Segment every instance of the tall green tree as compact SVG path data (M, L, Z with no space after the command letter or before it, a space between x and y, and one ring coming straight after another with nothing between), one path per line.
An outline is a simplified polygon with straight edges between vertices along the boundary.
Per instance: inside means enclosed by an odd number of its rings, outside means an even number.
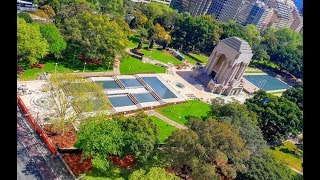
M215 20L212 15L192 17L189 13L183 13L185 14L180 14L174 25L175 28L171 34L172 40L171 46L175 48L180 49L187 51L199 51L206 54L210 54L212 51L214 46L219 39L221 34L222 30L219 25L219 22Z
M286 90L282 95L282 97L283 97L297 104L300 109L303 110L303 84L301 83L297 83L297 84L293 86L293 87Z
M228 123L222 123L210 118L203 121L203 120L193 118L189 120L190 129L186 130L180 130L176 131L165 141L166 143L162 150L166 159L172 166L175 172L182 173L188 175L195 179L200 179L205 176L209 179L218 179L218 173L225 176L234 178L236 176L236 172L240 172L245 170L243 162L249 157L248 150L244 141L239 134L238 130Z
M148 180L152 179L163 180L179 180L180 178L172 174L166 172L164 169L156 167L152 167L149 172L146 172L146 171L142 169L134 171L129 177L129 180Z
M29 13L25 12L21 12L17 14L18 17L23 19L28 23L32 23L33 21Z
M51 118L50 122L53 124L52 128L52 132L55 132L59 134L63 134L68 127L74 122L83 120L87 118L89 113L95 112L95 114L99 115L106 111L110 110L111 107L107 98L103 92L103 88L102 85L91 82L89 82L77 75L71 74L52 74L48 82L45 86L45 89L48 91L47 96L50 103L51 101L51 105L47 107L47 111Z
M222 105L217 105L213 104L211 114L218 118L219 122L228 122L232 124L236 129L238 129L241 136L246 142L246 146L247 146L249 150L251 155L257 156L265 153L268 148L267 142L264 139L262 133L260 129L257 125L258 121L256 113L252 112L247 109L246 105L235 102L236 103L230 103Z
M128 155L132 155L137 159L138 163L145 163L147 159L153 156L156 150L158 141L157 137L158 131L157 126L150 120L146 114L140 113L130 117L119 116L115 116L111 119L102 116L96 119L92 118L89 120L81 122L77 140L75 147L82 148L85 153L93 158L93 166L103 172L108 172L112 167L112 162L107 158L111 155L115 155L121 157Z
M229 22L223 23L222 22L222 26L223 32L221 36L221 39L224 39L229 37L236 36L241 38L244 37L244 27L241 25L232 20L227 21Z
M271 58L270 60L275 63L279 65L281 69L286 70L297 77L303 77L303 49L302 36L298 33L289 28L268 28L263 34L263 38L261 44L267 45L267 51Z
M231 20L226 23L224 23L222 24L223 32L221 36L221 39L227 38L229 37L236 36L241 38L247 41L252 47L260 43L260 38L259 40L260 33L258 29L253 24L249 24L245 26L243 26L239 24L232 20Z
M131 154L135 156L138 160L138 162L146 162L149 157L154 154L156 150L156 146L158 143L158 129L151 119L149 119L147 114L143 113L137 113L136 115L126 118L123 116L117 116L113 118L116 122L117 120L125 133L123 137L124 139L125 145L123 148L124 154Z
M83 149L84 154L87 156L93 157L93 166L102 172L107 172L111 165L111 162L107 159L109 155L115 155L122 156L124 155L123 150L124 145L125 145L123 137L125 132L121 128L118 122L102 117L100 118L96 118L96 120L92 119L86 121L82 121L79 127L79 131L77 134L77 140L74 146Z
M142 4L140 9L143 14L152 22L156 19L155 18L159 17L163 15L169 15L166 13L171 12L175 10L172 9L167 5L163 3L155 2L149 2L151 3Z
M303 178L299 175L295 175L295 173L287 167L281 163L277 163L270 155L266 155L262 157L255 157L249 158L251 159L246 162L247 170L243 173L239 173L239 174L236 178L236 180L248 180L246 179L259 180L265 179L272 180L276 180L280 179L285 180L290 180L294 179L298 180L298 179L302 180Z
M134 11L133 14L134 18L131 21L129 25L130 25L130 28L134 28L134 29L138 28L137 29L146 27L146 26L148 19L146 16L139 11Z
M256 45L260 43L260 32L255 25L251 24L247 24L244 28L243 27L245 36L243 38L248 41L248 43L252 46Z
M92 14L86 11L82 12L73 17L68 18L64 20L64 32L63 34L69 45L74 45L82 50L75 55L82 56L88 59L97 60L102 60L107 66L110 62L112 63L116 55L125 55L124 49L129 43L127 37L129 34L129 32L125 31L124 28L119 26L118 22L116 20L112 20L106 15L96 14ZM125 25L122 22L121 25ZM125 28L125 29L129 29L129 27Z
M44 25L40 25L40 31L42 35L47 41L49 45L49 53L54 54L55 57L61 57L61 53L65 48L66 50L66 43L64 39L57 28L53 25L49 25L43 24Z
M245 103L248 109L258 114L258 124L262 132L264 137L270 145L280 145L282 140L285 140L291 133L294 137L298 135L298 132L302 132L303 122L303 113L296 104L288 100L283 97L278 97L260 90L255 93L254 98L247 99Z
M29 24L23 19L18 17L17 20L17 51L18 59L20 60L24 60L28 61L30 65L32 65L38 62L38 60L48 54L49 50L49 46L46 39L42 37L42 35L40 32L40 28L38 24L36 23Z
M96 6L102 14L106 14L104 13L110 14L116 16L123 16L125 12L124 1L125 0L86 0L89 2L95 5L97 5Z

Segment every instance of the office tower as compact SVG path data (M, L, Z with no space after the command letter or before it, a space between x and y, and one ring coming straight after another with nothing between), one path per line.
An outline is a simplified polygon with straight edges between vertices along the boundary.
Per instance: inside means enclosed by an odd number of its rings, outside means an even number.
M303 26L303 18L300 14L298 10L293 10L292 14L293 12L294 21L291 26L290 28L296 31L296 32L300 32Z

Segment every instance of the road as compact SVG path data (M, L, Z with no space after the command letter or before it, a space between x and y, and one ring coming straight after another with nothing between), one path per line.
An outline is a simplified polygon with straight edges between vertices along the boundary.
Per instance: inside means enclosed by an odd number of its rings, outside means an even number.
M22 114L21 110L17 105L17 180L66 180L70 180L74 179L63 162L59 156L54 156L50 151L39 135L35 133L34 129L32 129L27 120Z

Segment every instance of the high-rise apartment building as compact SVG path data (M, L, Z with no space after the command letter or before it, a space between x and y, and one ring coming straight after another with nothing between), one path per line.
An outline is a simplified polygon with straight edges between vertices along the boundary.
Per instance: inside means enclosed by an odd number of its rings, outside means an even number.
M293 0L297 8L301 15L302 14L303 16L303 0Z
M174 9L176 9L180 12L190 12L190 13L192 16L203 15L207 14L207 12L213 0L172 0L170 6L171 7Z
M218 19L219 21L226 22L229 20L234 20L236 17L236 15L240 7L242 0L227 0L223 9L222 10Z
M213 2L211 4L207 13L210 14L214 14L218 20L218 18L219 18L223 8L224 8L225 4L227 0L213 0Z
M169 5L171 1L172 0L131 0L134 2L143 3L158 2L163 3Z
M236 22L240 24L244 24L251 11L253 7L254 3L253 3L248 0L243 0L240 6L236 16Z
M209 14L214 14L218 21L226 22L230 20L234 20L238 23L244 25L250 24L254 24L259 30L263 30L270 26L275 27L286 27L291 28L298 32L302 29L303 23L302 17L298 12L295 3L291 0L172 0L170 6L180 12L189 12L193 16Z
M296 32L300 32L302 30L303 24L303 18L298 11L299 10L293 10L292 15L293 13L294 21L291 26L290 28L296 31Z
M274 27L291 27L292 23L294 22L294 18L292 13L293 9L294 11L295 5L289 2L293 2L290 0L276 0L276 4L275 11L277 15L277 17L275 21L271 26Z

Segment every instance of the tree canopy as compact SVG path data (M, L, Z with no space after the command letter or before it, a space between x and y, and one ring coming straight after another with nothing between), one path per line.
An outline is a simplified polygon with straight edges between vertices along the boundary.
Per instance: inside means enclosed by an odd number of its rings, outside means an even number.
M66 50L66 43L64 40L64 39L57 28L53 25L49 25L43 24L44 25L40 25L40 31L42 35L47 41L49 45L49 53L56 55L54 56L56 57L60 57L61 53L65 48Z
M49 46L47 41L42 35L40 32L40 28L38 24L36 23L30 23L32 24L27 23L24 19L18 17L17 20L17 51L18 59L21 60L26 60L28 61L30 65L32 65L38 62L38 60L48 54L49 50Z
M136 156L139 162L144 162L156 151L155 147L158 143L158 139L157 137L159 132L158 127L154 124L152 120L148 118L147 114L143 113L137 113L136 115L125 118L124 116L117 116L113 118L116 122L117 120L125 133L123 137L125 144L123 150L125 154L132 154Z
M72 45L79 48L80 50L77 55L79 56L83 56L86 58L94 60L103 60L105 64L112 63L117 54L124 55L125 51L124 50L129 42L127 38L128 32L123 29L130 29L128 28L122 27L118 24L124 25L128 25L120 22L120 19L115 20L111 20L107 15L96 14L92 14L86 11L83 12L71 17L64 20L64 31L63 35L68 42L68 45Z
M93 157L93 166L105 173L110 167L110 160L106 158L113 154L114 155L121 157L128 155L132 155L136 158L138 162L146 162L147 159L153 155L156 149L158 141L157 137L158 133L157 126L150 120L146 114L140 113L130 117L114 116L112 120L104 117L93 119L81 122L75 147L81 148L87 154Z
M257 125L258 121L256 113L252 112L247 109L246 105L235 102L236 103L230 103L222 105L217 105L213 104L212 110L211 114L218 118L220 122L228 122L232 124L236 129L238 129L241 136L246 142L246 146L247 146L249 150L251 155L259 155L264 154L268 147L266 142L263 137L262 133L260 129Z
M146 171L142 169L134 171L129 177L129 180L148 180L152 179L163 180L179 180L180 178L170 173L167 173L164 169L156 167L152 167L149 172L146 172Z
M303 110L303 84L301 83L297 83L297 84L293 86L293 87L286 90L282 95L282 97L283 97L297 104L300 109Z
M77 75L71 74L52 74L48 82L45 87L48 92L47 96L51 104L47 111L50 112L52 119L50 120L53 124L53 128L56 133L63 134L66 128L70 126L74 122L77 120L80 121L87 118L87 113L90 113L94 111L97 115L111 108L108 100L103 91L102 85L91 82L89 82Z
M219 39L221 34L222 30L219 25L219 22L215 20L213 16L210 15L193 17L188 13L183 13L185 14L180 14L174 25L174 29L172 33L171 32L172 40L171 46L175 48L180 49L187 51L199 51L206 54L210 54L213 50L214 46Z
M254 46L260 43L260 38L259 40L260 33L258 29L253 24L249 24L245 26L243 26L239 24L232 20L222 24L223 34L222 32L221 39L222 39L230 37L235 36L239 37L245 40L252 46Z
M180 130L173 132L172 136L168 137L162 150L166 159L170 162L175 172L182 173L189 175L196 179L204 177L212 179L217 179L220 174L229 177L236 177L236 172L245 170L243 161L249 157L248 150L245 145L245 141L240 136L238 131L230 123L222 123L210 118L203 121L192 117L189 121L190 129L186 130Z
M278 97L260 90L255 93L254 98L247 99L245 103L248 109L258 114L258 124L262 132L264 137L270 145L271 144L276 145L281 143L281 141L287 138L291 134L294 136L296 136L300 130L301 133L303 125L303 113L296 104L288 100L283 97Z
M267 51L270 56L270 60L280 66L280 68L286 70L291 73L297 77L303 77L303 46L302 39L302 35L289 28L268 28L264 33L263 38L261 44L265 44L267 47Z
M292 170L280 163L277 163L270 155L266 155L262 157L255 157L249 158L251 159L246 162L247 170L243 173L239 173L239 174L236 179L241 180L245 180L249 179L256 180L266 180L264 179L272 180L276 180L281 179L285 180L300 179L302 180L302 177L297 177L298 175L293 174Z
M29 13L25 12L21 12L17 14L18 17L23 19L28 23L32 23L33 21Z

